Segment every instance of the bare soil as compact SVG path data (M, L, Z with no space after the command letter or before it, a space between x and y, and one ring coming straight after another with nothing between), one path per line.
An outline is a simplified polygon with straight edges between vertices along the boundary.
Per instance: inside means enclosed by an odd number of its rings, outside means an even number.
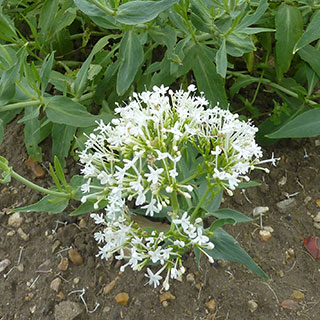
M160 289L148 286L143 272L134 272L129 268L121 275L117 261L105 262L96 257L97 245L93 238L94 225L88 215L71 219L67 214L51 215L44 213L21 214L24 219L21 227L30 239L26 241L19 236L16 227L8 226L9 210L41 199L41 195L14 181L7 185L0 185L0 260L9 259L11 263L0 275L0 320L24 319L55 319L55 309L63 301L75 301L83 310L75 319L181 320L190 319L269 320L273 319L320 320L320 262L312 257L305 249L303 241L310 236L320 236L320 231L314 227L312 217L319 213L320 185L319 179L320 159L320 146L316 146L315 139L287 140L279 142L265 151L265 158L270 157L272 151L281 159L276 167L270 167L272 173L253 172L252 179L261 183L261 186L237 192L232 198L225 197L224 206L238 210L252 217L252 210L258 206L268 206L269 210L262 219L262 225L274 228L271 239L265 243L259 238L260 220L226 228L271 278L266 282L238 264L218 260L212 267L204 258L199 271L192 255L186 257L185 265L187 270L182 282L176 281L171 282L170 292L176 298L164 304L160 302ZM8 126L3 143L0 147L0 154L8 159L11 166L20 174L43 186L50 186L48 174L43 180L36 179L24 163L27 158L23 140L23 127L15 121ZM83 263L77 266L70 262L67 271L61 271L58 267L62 257L68 257L68 247L74 247L83 258ZM281 213L276 204L289 196L296 200L295 206ZM130 296L126 307L115 302L115 296L123 291ZM280 304L287 299L296 301L297 310L284 309ZM50 159L49 140L43 146L45 157L44 166ZM57 293L50 287L51 283L56 277L62 280ZM113 279L118 279L110 292L104 295L103 290ZM68 163L69 176L77 172L78 168L72 161ZM300 301L290 297L295 289L304 294ZM215 300L216 308L211 313L206 305L209 300ZM257 304L257 309L252 313L247 303L253 299ZM98 307L92 312L98 302Z

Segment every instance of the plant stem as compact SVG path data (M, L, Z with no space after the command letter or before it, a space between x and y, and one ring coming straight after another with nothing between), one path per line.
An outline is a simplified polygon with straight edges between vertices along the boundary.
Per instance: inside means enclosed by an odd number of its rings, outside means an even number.
M299 95L296 93L280 85L275 83L268 79L262 79L254 77L250 77L253 79L258 82L260 81L262 83L271 87L279 90L289 95L290 96L297 98L299 98ZM315 106L319 104L309 99L305 98L305 102L313 106ZM237 77L244 76L244 74L237 72L229 72L227 73Z
M175 191L174 190L171 194L170 199L171 197L171 202L174 214L175 213L177 213L179 209L179 203L177 197L177 192Z
M31 106L39 105L41 102L41 100L29 100L31 101L26 101L10 104L3 106L0 107L0 112L4 112L5 111L17 109L26 107Z
M193 222L198 212L206 198L210 191L210 188L207 188L205 192L203 194L195 209L193 211L190 217L190 221Z
M32 182L26 179L11 169L11 176L18 181L31 188L42 193L59 197L68 198L69 198L69 195L67 193L55 191L47 189L35 184Z

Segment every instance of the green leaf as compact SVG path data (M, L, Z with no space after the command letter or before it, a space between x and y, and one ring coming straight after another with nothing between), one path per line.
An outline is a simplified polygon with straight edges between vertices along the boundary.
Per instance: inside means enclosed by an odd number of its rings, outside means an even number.
M9 42L13 42L18 39L16 32L15 26L11 19L2 13L0 7L0 39L2 39Z
M215 230L213 238L211 236L210 239L215 246L214 249L210 250L204 249L213 259L219 259L226 260L242 264L255 273L264 279L268 281L268 276L264 272L254 261L240 246L238 242L230 235L222 229L220 228Z
M44 93L47 87L49 81L52 68L54 59L54 52L51 53L51 54L47 56L43 62L40 72L41 82L41 95L43 96Z
M259 0L259 5L257 9L253 14L249 14L249 13L243 17L241 21L237 25L235 30L246 33L245 30L251 25L256 23L263 15L266 11L268 7L268 5L267 0L261 0L260 2Z
M309 24L308 25L306 30L302 35L294 47L293 53L295 53L302 48L307 45L316 40L320 38L320 11L318 10L319 11L315 11L313 15Z
M75 5L84 13L89 16L103 16L106 14L103 10L99 8L95 5L86 0L74 0Z
M63 96L55 96L48 99L45 110L48 118L51 122L56 123L68 125L78 127L87 127L95 124L95 121L100 119L101 117L93 115L87 112L85 107L79 103L75 102L68 98Z
M0 106L3 105L7 104L14 96L16 92L16 90L15 81L18 80L21 63L21 60L19 59L14 66L11 67L8 71L4 72L1 74L0 85Z
M252 219L241 213L235 210L225 208L227 209L221 209L206 213L206 217L213 216L220 219L232 219L237 223L248 222L252 221Z
M276 32L275 36L277 41L276 42L276 67L278 78L281 80L283 76L289 69L293 55L293 49L297 41L301 35L303 31L303 23L301 14L299 9L295 6L289 5L284 3L279 6L275 16Z
M229 35L228 36L226 40L226 52L230 55L236 57L240 57L244 55L246 53L251 52L255 50L255 47L250 37L249 37L245 34L237 33L233 33Z
M237 78L233 84L230 89L230 94L232 98L235 94L239 93L239 90L246 87L255 82L257 82L257 79L253 78L254 77L244 75Z
M159 1L130 1L119 6L115 17L118 22L129 25L134 25L147 22L152 20L158 16L162 12L168 9L180 0L161 0Z
M120 64L118 72L117 79L116 89L119 96L123 95L127 90L135 78L136 74L142 63L144 58L144 53L143 48L136 33L132 30L125 33L120 43L119 54Z
M164 45L169 49L172 49L176 43L177 37L175 29L168 25L161 27L157 25L153 25L149 30L149 34L154 41L159 44Z
M48 39L49 35L54 31L55 24L54 26L54 18L58 10L58 6L59 2L58 1L46 0L44 3L42 8L40 12L38 28L42 29L41 30L41 35L42 35L44 39Z
M319 78L320 76L320 50L317 49L310 45L305 45L303 48L298 51L298 53L301 59L308 63L311 67L316 73Z
M2 119L0 119L0 144L2 143L4 135L4 123Z
M51 213L55 214L60 213L67 207L69 200L65 198L57 198L56 196L48 195L47 195L39 201L38 202L31 205L19 208L14 209L12 212L44 212Z
M62 184L66 189L67 185L67 184L65 176L60 162L57 156L54 156L54 165L55 171L58 177Z
M267 135L268 138L276 139L283 138L295 138L314 137L320 135L320 108L307 111L299 115L295 118L286 123L286 124L272 134Z
M77 97L80 97L86 88L88 77L88 73L89 67L95 54L96 54L100 51L108 44L110 39L114 36L113 35L109 35L99 39L99 40L94 46L90 54L83 64L82 65L78 73L77 74L76 79L73 86L74 92L75 92Z
M226 44L226 39L223 37L222 43L218 51L217 50L216 59L217 73L223 77L224 79L226 76L227 68L228 60L227 62Z
M248 182L241 182L237 185L237 189L243 189L251 187L256 187L261 185L262 184L255 181L250 181Z
M217 74L215 66L213 62L201 47L199 44L192 49L195 55L194 58L194 62L192 68L197 82L197 86L199 91L203 91L206 97L210 102L212 107L218 104L222 108L227 108L228 104L227 100L224 86L221 77Z
M25 122L24 135L24 139L27 151L29 155L32 159L34 161L41 161L42 157L42 151L39 145L41 139L40 134L40 122L37 117L31 117L31 119L26 121ZM24 109L25 117L27 118L35 112L35 109L38 109L38 106L28 106L30 107Z
M70 216L77 216L85 214L92 212L98 211L100 209L104 208L108 203L108 201L104 201L104 200L98 203L98 209L95 209L94 206L94 202L90 202L88 201L82 204L76 209L70 213Z
M71 144L72 141L77 128L75 126L71 126L63 124L54 123L52 127L52 154L58 158L63 168L64 166L65 168L66 163L65 159L68 155Z
M230 224L235 225L236 223L236 221L232 218L220 218L222 219L218 219L213 222L208 229L208 230L212 232L221 227L227 224Z

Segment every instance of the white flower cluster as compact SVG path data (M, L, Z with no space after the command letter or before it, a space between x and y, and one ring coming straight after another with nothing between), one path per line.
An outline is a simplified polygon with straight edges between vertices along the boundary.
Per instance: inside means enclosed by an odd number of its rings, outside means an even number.
M212 250L214 245L204 233L202 225L202 220L198 218L193 225L190 221L190 218L186 211L181 218L173 219L172 222L174 227L169 231L165 233L154 230L149 234L141 230L137 225L122 217L118 221L106 222L102 214L90 214L97 224L101 224L105 225L104 230L95 233L94 237L97 242L105 244L99 248L98 256L107 260L115 253L120 253L114 257L119 260L123 259L127 261L120 269L123 272L128 265L134 270L140 270L149 263L162 265L162 267L154 274L148 267L146 275L149 279L148 283L156 288L160 283L162 272L167 268L167 274L162 284L165 290L169 290L169 278L176 279L184 273L185 269L182 264L182 256L189 247L194 246L206 255L212 264L213 260L204 249Z
M127 264L137 271L150 262L164 265L155 275L147 268L149 284L159 285L160 273L167 267L168 275L162 286L168 288L168 277L175 278L183 273L181 258L182 253L191 246L197 247L212 260L205 251L213 249L213 245L198 219L190 219L186 211L191 208L180 208L181 201L189 204L198 178L204 175L211 186L223 186L230 194L235 189L242 179L249 180L246 174L257 165L262 154L260 147L255 142L254 137L257 130L253 125L239 120L237 115L218 107L208 108L208 101L202 96L194 96L195 86L190 85L186 92L182 90L174 92L163 86L138 94L134 93L128 104L122 107L118 105L115 111L120 116L107 125L100 121L96 129L87 138L84 150L79 153L80 163L84 166L81 170L87 181L81 188L84 195L81 201L94 200L97 209L102 201L106 201L106 216L92 214L96 223L104 225L105 229L95 234L95 239L100 243L105 243L98 254L107 259L115 252L121 252L117 259L129 259ZM145 216L166 217L172 221L170 230L166 234L155 232L146 236L132 221L128 207L139 209ZM183 168L183 158L190 148L197 153L195 170L187 173ZM171 220L164 211L169 208L173 213Z

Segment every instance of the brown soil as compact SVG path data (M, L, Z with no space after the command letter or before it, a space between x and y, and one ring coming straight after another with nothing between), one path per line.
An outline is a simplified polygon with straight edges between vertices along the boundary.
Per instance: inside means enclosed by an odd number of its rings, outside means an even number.
M254 207L267 205L270 209L263 218L263 225L275 229L269 242L262 242L259 237L259 220L227 229L271 278L266 282L238 264L220 261L213 266L203 259L201 265L201 271L197 269L193 256L186 257L185 265L187 270L182 282L176 281L171 282L170 292L176 297L165 306L159 301L160 291L145 284L144 272L133 272L130 268L120 275L117 261L107 263L96 258L97 246L93 238L94 226L88 215L72 220L66 214L54 215L30 213L22 214L24 221L21 227L30 238L25 242L17 233L17 228L8 226L9 210L13 208L32 203L40 199L40 195L14 181L7 185L0 185L0 261L8 258L12 264L0 274L0 320L22 319L54 319L54 308L63 301L76 301L84 310L76 319L146 319L168 320L201 319L258 320L287 319L320 320L320 264L304 249L303 240L312 235L320 237L320 231L313 226L312 215L316 215L320 210L316 202L320 197L319 169L320 165L320 146L316 147L314 139L282 141L265 152L266 159L273 151L281 160L276 168L272 167L269 175L259 172L252 173L252 179L262 183L260 187L247 189L245 194L239 192L232 198L225 198L224 206L233 208L250 216ZM11 166L19 173L41 185L48 186L50 179L36 180L24 163L27 157L23 142L23 127L15 122L7 127L4 142L0 147L0 154L8 159ZM76 248L84 259L84 264L75 265L70 262L67 271L59 271L58 266L62 257L67 257L67 251L61 251L71 246ZM284 310L280 305L283 300L290 299L294 289L304 293L304 299L298 301L298 311ZM281 213L275 204L295 192L296 205L285 213ZM114 297L121 292L129 293L129 303L125 306L117 304ZM62 279L59 296L49 285L56 278ZM103 288L118 276L119 280L108 294L103 294ZM79 292L70 292L85 288L83 297L90 312L99 303L95 312L87 313ZM216 309L210 313L205 304L212 299L216 301ZM259 305L253 313L249 310L248 303L252 299ZM17 265L19 256L25 270L9 269ZM186 281L186 274L194 274L194 281ZM76 172L77 166L69 164L69 171ZM283 177L288 178L284 185L278 185ZM58 239L61 245L54 249Z

